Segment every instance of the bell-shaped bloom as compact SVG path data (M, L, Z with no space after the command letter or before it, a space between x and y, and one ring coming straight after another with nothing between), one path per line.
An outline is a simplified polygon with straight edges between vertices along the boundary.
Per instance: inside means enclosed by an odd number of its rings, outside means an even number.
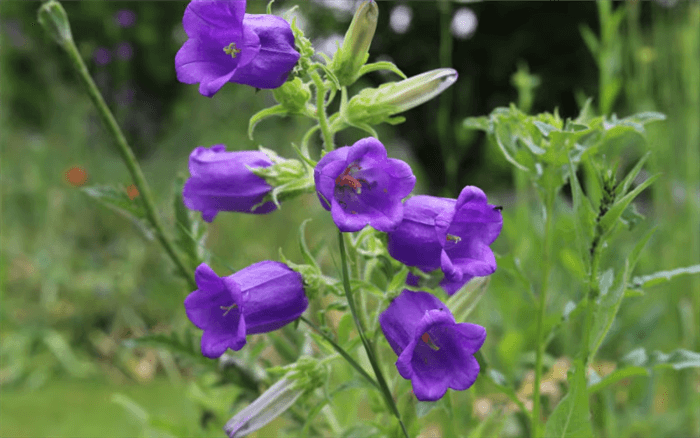
M354 145L342 147L326 154L318 163L314 171L314 177L317 194L322 205L326 210L330 210L333 220L342 232L357 232L369 224L378 231L390 231L396 228L403 218L403 205L401 201L411 192L415 185L416 179L409 165L401 160L388 158L384 145L375 138L370 137L357 141Z
M203 355L210 358L218 358L229 348L238 352L246 343L246 335L269 332L280 328L298 318L309 307L301 275L282 263L273 261L264 261L249 266L229 276L219 277L208 265L202 264L196 269L195 278L198 289L187 296L184 302L187 315L193 324L204 331L201 341L201 350Z
M254 209L272 189L266 181L249 170L245 165L255 168L267 167L273 164L269 157L265 153L258 151L247 151L227 152L224 145L215 145L208 149L200 146L193 150L189 159L189 169L191 176L186 182L183 189L183 200L188 209L202 211L202 219L211 223L219 211L227 211L260 214L268 213L276 209L274 202L266 202Z
M301 55L295 49L294 37L289 23L280 17L271 15L245 14L246 0L203 0L190 2L185 11L183 21L184 30L189 38L176 54L175 65L178 80L186 84L200 83L199 93L211 98L227 81L251 86L262 89L276 88L283 84Z
M445 274L441 285L449 295L453 294L474 277L491 275L496 269L496 261L493 253L489 246L499 236L503 223L500 208L487 203L487 198L483 191L473 186L467 186L462 191L457 200L423 195L415 196L405 202L403 219L398 228L388 234L388 251L393 258L409 266L415 266L426 272L441 268Z
M398 372L404 379L411 380L414 393L419 401L436 401L444 396L448 388L456 390L465 390L473 385L481 368L473 356L482 346L486 337L486 330L478 325L467 323L456 323L452 314L445 304L429 293L404 290L379 317L380 326L388 342L398 357L396 364Z

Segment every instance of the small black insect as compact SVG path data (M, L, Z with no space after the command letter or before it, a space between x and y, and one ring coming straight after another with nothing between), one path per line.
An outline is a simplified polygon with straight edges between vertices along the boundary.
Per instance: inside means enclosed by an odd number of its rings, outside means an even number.
M502 211L503 209L503 207L501 206L495 206L494 209L496 211Z

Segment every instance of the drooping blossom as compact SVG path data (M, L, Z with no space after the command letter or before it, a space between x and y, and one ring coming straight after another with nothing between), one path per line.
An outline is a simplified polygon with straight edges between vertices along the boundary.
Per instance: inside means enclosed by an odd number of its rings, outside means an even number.
M212 0L190 1L185 11L183 21L184 30L189 38L176 54L175 64L178 81L189 84L200 83L199 92L211 98L227 81L251 86L262 89L273 89L283 84L301 55L295 49L294 37L289 23L280 17L271 15L245 14L246 0L213 1Z
M208 149L200 146L194 149L189 158L189 169L191 176L185 183L183 191L183 199L186 206L190 209L202 212L202 218L207 222L212 222L215 216L221 211L240 212L258 214L268 213L276 209L274 202L266 202L253 210L273 188L262 178L251 172L245 165L253 168L271 166L272 162L267 155L259 151L247 151L227 152L224 145L215 145Z
M403 221L394 231L388 233L388 251L393 258L409 266L415 266L426 272L441 268L445 274L441 285L451 296L473 277L491 275L496 269L496 261L493 253L489 246L499 236L503 223L500 208L487 203L486 195L478 187L468 186L462 190L457 200L423 195L412 197L405 202Z
M203 263L196 269L195 278L198 289L187 296L184 303L187 315L193 324L204 331L201 341L201 350L203 355L210 358L218 358L229 348L238 352L246 343L246 335L269 332L280 328L298 318L309 307L301 275L283 263L272 261L263 261L249 266L229 276L220 277L207 265Z
M380 326L388 342L398 357L396 364L398 372L404 379L411 380L413 391L419 401L436 401L444 396L448 388L456 390L465 390L472 386L476 379L480 370L479 364L473 355L482 347L487 334L483 327L469 323L456 323L452 314L445 304L429 293L404 290L379 317Z
M415 185L416 179L409 165L401 160L388 158L384 145L375 138L370 137L357 141L354 145L342 147L326 154L318 163L314 171L316 191L323 207L331 212L332 218L340 230L344 232L358 231L368 225L380 231L390 231L396 228L403 218L403 206L401 200L411 192Z

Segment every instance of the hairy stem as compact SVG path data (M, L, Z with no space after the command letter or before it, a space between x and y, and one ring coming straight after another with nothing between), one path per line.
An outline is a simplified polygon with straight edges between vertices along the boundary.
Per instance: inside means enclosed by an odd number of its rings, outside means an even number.
M83 61L72 39L63 45L73 66L86 89L88 94L105 126L115 141L122 159L127 167L142 199L145 207L147 219L155 230L155 234L165 250L193 290L197 288L193 272L176 251L172 241L167 237L163 224L158 216L153 198L149 187L138 163L134 155L113 115L109 109Z
M341 258L341 263L344 289L347 301L357 329L371 365L374 371L377 381L381 388L381 392L387 405L398 420L404 434L406 438L410 437L403 422L395 402L389 389L378 362L372 346L366 336L358 318L357 312L351 290L347 257L343 233L338 230L338 235Z
M311 76L316 88L316 107L318 120L324 141L324 149L327 151L335 150L335 146L333 138L333 134L329 127L328 121L325 109L326 88L325 87L323 81L317 72L312 71Z

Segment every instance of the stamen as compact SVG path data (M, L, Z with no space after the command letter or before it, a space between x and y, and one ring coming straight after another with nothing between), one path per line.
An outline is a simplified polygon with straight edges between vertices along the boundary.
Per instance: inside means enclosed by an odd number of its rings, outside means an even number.
M426 332L421 336L421 340L427 344L432 349L436 351L439 350L439 347L438 347L434 344L429 336L430 335Z
M233 59L234 58L241 52L241 50L236 48L236 44L237 43L233 42L228 45L228 46L223 48L223 51L227 54L231 55Z
M224 316L225 316L233 309L237 307L237 304L233 303L232 305L227 307L225 306L220 306L221 311L222 310L226 310L225 314L224 312Z
M458 236L454 236L454 235L447 234L446 239L448 241L454 241L455 243L459 243L461 240L462 239Z

